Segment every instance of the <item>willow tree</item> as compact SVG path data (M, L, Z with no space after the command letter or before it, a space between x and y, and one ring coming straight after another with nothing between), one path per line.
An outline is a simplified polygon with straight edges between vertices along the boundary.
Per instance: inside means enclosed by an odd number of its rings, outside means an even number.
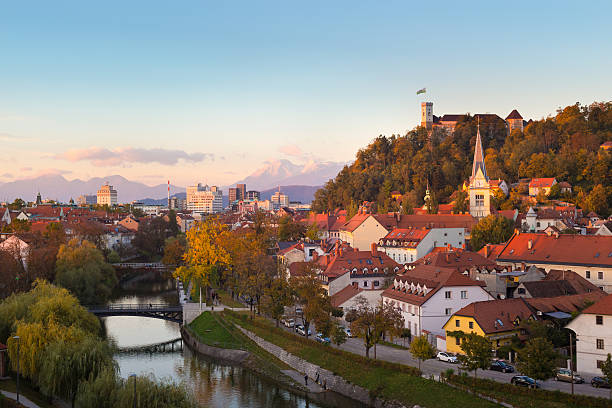
M221 268L231 263L231 259L229 254L222 244L226 236L230 233L225 225L219 222L218 218L214 217L210 217L202 222L196 224L196 226L187 232L187 249L184 255L186 266L178 267L173 276L181 279L185 282L191 281L197 284L200 289L200 304L202 300L201 288L204 287L208 290L211 283L211 277L217 268Z

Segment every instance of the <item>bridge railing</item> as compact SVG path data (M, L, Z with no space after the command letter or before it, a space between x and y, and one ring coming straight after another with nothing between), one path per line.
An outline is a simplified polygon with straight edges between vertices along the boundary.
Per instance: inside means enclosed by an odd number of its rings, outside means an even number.
M84 306L90 311L182 311L182 306L178 305L156 304L149 303L151 304L118 304L98 305L94 305Z

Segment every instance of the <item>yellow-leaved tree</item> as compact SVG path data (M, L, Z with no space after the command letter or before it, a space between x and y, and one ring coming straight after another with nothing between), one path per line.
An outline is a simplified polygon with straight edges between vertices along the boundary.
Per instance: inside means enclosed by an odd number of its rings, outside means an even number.
M208 288L211 282L211 276L216 269L225 267L231 263L231 259L230 255L223 244L230 233L226 225L222 224L217 217L210 217L205 220L196 224L196 226L187 232L187 249L184 255L185 266L177 268L174 274L174 278L179 278L186 284L191 281L201 287Z

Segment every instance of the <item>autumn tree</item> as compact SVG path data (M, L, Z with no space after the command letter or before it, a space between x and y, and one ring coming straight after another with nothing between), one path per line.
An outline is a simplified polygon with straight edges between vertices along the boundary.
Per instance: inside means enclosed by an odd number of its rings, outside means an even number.
M320 232L318 226L319 225L315 222L311 223L306 230L305 237L313 241L318 240L320 236Z
M183 265L183 261L187 243L185 234L179 234L176 236L172 236L166 239L164 247L164 255L162 259L162 263L166 265L172 265L179 266Z
M469 200L467 194L467 192L461 189L459 190L458 190L456 195L455 198L453 206L453 211L455 214L464 213L469 211Z
M517 368L524 374L537 380L543 381L554 376L556 371L558 355L555 351L552 344L546 339L541 337L537 337L527 341L524 347L519 350Z
M433 346L428 340L426 335L415 337L410 344L409 350L413 357L417 358L418 362L418 367L420 371L421 365L422 361L435 357L435 349Z
M458 355L458 359L468 371L474 371L474 378L476 378L478 369L486 370L490 366L492 354L490 341L486 337L473 333L461 335L461 342L460 347L463 352L463 354Z
M262 299L262 305L263 311L276 321L276 325L278 328L280 319L283 315L285 306L290 306L293 302L293 298L290 286L286 280L282 277L280 277L271 280L268 286L264 289L264 293Z
M304 325L307 335L311 323L314 322L318 328L327 325L330 319L331 307L330 301L326 291L322 286L315 267L311 264L304 264L304 269L301 275L292 277L290 281L290 285L298 303L303 306L303 319Z
M300 239L304 237L306 231L305 227L302 223L294 221L292 217L285 215L279 219L278 224L278 241L295 241Z
M513 230L513 222L504 216L492 214L479 220L477 224L472 229L470 243L472 250L477 251L487 244L497 244L505 242L512 236Z
M359 295L356 299L356 306L354 309L355 316L351 324L351 329L355 336L363 338L367 358L369 358L369 350L379 342L385 333L389 333L392 335L399 335L404 322L400 312L390 304L381 302L375 306L370 305L366 298Z

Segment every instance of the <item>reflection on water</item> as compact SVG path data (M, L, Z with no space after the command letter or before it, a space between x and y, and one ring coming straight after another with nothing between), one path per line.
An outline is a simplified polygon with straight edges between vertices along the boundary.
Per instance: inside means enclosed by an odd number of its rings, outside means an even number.
M283 388L268 380L240 367L221 365L206 357L195 354L186 347L182 351L159 353L122 353L115 356L120 369L121 376L126 377L133 373L147 375L152 374L157 378L177 382L183 382L194 394L202 406L209 407L235 408L248 407L260 408L269 407L289 408L298 407L351 407L360 405L332 393L325 393L325 403L310 401ZM159 343L180 337L178 324L158 319L135 317L109 317L104 319L107 335L115 341L119 347L129 347ZM139 283L137 288L127 289L117 294L112 303L117 304L138 303L142 304L155 303L177 304L177 296L171 281L161 283Z

